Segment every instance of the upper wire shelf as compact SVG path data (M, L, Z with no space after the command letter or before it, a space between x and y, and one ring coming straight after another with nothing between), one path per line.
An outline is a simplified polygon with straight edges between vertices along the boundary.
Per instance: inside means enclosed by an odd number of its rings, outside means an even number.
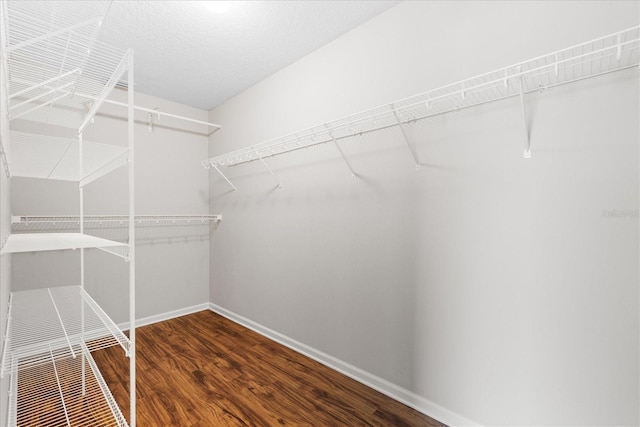
M78 146L80 141L76 138L65 138L21 132L11 131L9 160L8 164L10 176L74 181L78 181L83 186L120 167L128 164L130 150L126 147L89 141L83 141L83 175L80 177L79 154Z
M254 161L305 148L396 126L400 126L454 111L536 91L543 91L552 87L636 66L640 63L640 25L584 43L457 82L388 104L251 146L216 156L202 162L204 167L232 166Z
M4 1L3 6L3 26L6 42L3 67L6 71L8 88L8 110L10 119L14 119L46 106L63 105L81 109L85 112L91 112L93 99L100 99L118 83L126 66L127 52L100 42L96 39L109 2L74 2L64 7L64 12L58 10L55 2Z
M129 351L129 339L115 324L81 286L66 286L25 291L13 292L10 297L6 337L2 353L1 377L11 372L48 363L53 359L78 356L77 346L86 347L90 352L115 345L120 345L127 355Z

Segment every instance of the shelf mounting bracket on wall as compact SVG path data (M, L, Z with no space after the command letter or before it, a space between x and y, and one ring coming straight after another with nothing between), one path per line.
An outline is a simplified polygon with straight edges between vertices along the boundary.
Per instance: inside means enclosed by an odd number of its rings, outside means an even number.
M277 188L280 189L282 188L280 181L276 175L264 160L262 157L263 156L258 156L258 157L260 161L272 176L276 182L277 184Z
M217 166L217 165L211 162L207 162L205 166L207 169L211 166L215 169L222 178L232 187L233 191L236 191L237 189L233 183L223 174Z
M341 155L347 166L347 167L351 173L351 177L354 179L357 178L357 174L354 171L351 165L343 151L339 145L335 137L334 136L332 131L328 124L325 124L326 129L329 136L338 150Z
M529 130L529 125L528 123L526 109L524 95L524 87L522 75L519 80L520 85L519 88L520 93L519 94L521 105L523 117L524 132L525 138L525 148L523 156L526 160L531 158L531 144Z
M411 150L417 165L419 159L415 147L407 137L409 124L493 102L510 98L520 97L525 132L524 157L531 158L530 121L527 116L524 95L536 91L541 92L561 85L640 66L640 25L515 64L497 69L405 98L328 122L300 130L294 133L209 158L204 165L235 166L257 160L254 156L257 151L269 150L273 156L292 152L303 146L315 146L398 126L403 130L403 135ZM336 144L351 172L355 175L340 147Z
M411 143L406 133L405 127L402 122L394 105L392 103L390 108L392 108L395 119L402 133L404 139L412 155L416 165L416 170L420 170L421 166L418 155L415 148Z

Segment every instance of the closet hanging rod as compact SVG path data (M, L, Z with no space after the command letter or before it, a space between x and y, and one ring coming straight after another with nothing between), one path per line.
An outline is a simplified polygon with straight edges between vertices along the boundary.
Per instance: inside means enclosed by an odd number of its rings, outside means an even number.
M157 117L164 116L169 117L193 123L200 124L215 128L216 131L222 127L220 125L187 117L182 116L153 109L134 105L133 109L140 111L149 113L159 116ZM111 100L108 99L103 102L123 107L128 107L127 103ZM88 95L80 94L76 94L76 95L95 100L96 98Z
M180 120L197 124L205 125L214 128L214 132L222 128L220 125L213 123L195 119L158 110L134 105L134 110L148 113L156 115L159 119L162 116L169 117ZM61 93L61 98L71 94L73 92L65 91L63 87L54 88L44 85L45 89L50 89L50 91ZM127 103L108 99L106 99L102 102L122 107L128 107ZM97 101L98 97L86 94L75 92L73 95L93 101ZM30 109L21 113L20 116L29 113ZM11 119L15 118L19 118L19 116L10 116ZM22 101L22 103L27 103L32 100L28 100L26 101ZM12 109L22 105L17 105L10 108Z
M317 145L393 127L487 103L538 91L542 92L549 88L638 66L640 54L640 25L509 66L504 67L387 104L283 136L203 160L202 165L206 168L212 167L227 179L220 170L220 166L233 166Z
M140 111L153 114L159 117L164 116L173 118L193 123L200 124L215 128L215 130L221 129L221 126L213 123L195 119L170 113L160 111L160 110L143 107L134 105L134 110ZM128 107L128 103L107 99L102 102L123 107ZM80 93L75 93L74 95L87 99L95 101L99 98L91 95ZM58 89L59 93L61 91Z
M188 223L192 224L214 222L218 222L222 220L222 215L218 214L187 214L183 215L135 215L135 222L139 224L146 223ZM79 224L80 219L79 215L39 216L14 216L10 217L12 226L46 225L57 224ZM123 223L128 222L128 215L84 215L84 223Z

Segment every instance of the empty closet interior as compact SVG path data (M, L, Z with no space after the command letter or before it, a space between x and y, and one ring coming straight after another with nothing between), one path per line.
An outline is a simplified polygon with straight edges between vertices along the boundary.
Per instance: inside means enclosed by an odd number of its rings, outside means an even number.
M289 397L302 412L316 410L317 425L358 423L388 425L638 425L640 421L640 149L640 1L283 2L73 2L0 0L0 236L1 426L178 424L309 423L282 408ZM205 391L186 406L165 391L172 373ZM279 375L290 369L305 379L288 389ZM161 416L150 422L155 404L175 408ZM238 400L215 389L238 389ZM154 384L163 397L152 405ZM313 409L304 392L319 399ZM287 390L273 396L270 385ZM222 377L230 365L233 378Z

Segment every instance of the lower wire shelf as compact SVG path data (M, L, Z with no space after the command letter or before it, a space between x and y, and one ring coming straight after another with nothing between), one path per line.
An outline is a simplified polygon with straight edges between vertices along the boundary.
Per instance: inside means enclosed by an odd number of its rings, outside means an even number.
M120 345L128 356L130 342L128 338L107 315L85 290L78 286L66 286L14 292L10 296L6 338L2 353L2 362L0 377L10 372L49 363L51 359L77 358L79 347L93 351L114 345Z
M87 347L81 344L75 346L76 357L55 358L52 351L49 362L18 370L17 365L19 361L14 360L15 371L11 372L10 399L8 427L63 426L129 427L97 367Z

